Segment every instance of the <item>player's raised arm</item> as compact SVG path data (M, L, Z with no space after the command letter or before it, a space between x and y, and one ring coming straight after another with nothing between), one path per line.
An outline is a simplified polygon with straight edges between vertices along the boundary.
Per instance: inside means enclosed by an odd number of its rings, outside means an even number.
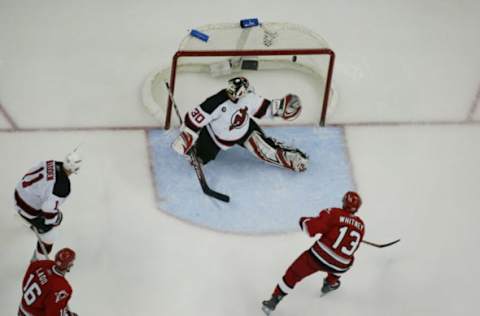
M297 95L293 94L288 94L284 97L279 99L275 99L271 100L263 99L259 106L255 111L253 115L255 118L259 118L270 117L268 118L279 117L288 121L292 121L296 119L301 114L302 107L300 99Z

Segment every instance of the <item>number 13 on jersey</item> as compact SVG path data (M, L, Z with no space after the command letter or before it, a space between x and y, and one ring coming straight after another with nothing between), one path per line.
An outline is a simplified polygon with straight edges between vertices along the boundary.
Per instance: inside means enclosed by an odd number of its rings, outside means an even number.
M340 251L347 256L351 256L355 252L359 245L361 239L361 235L358 231L351 229L347 226L344 226L339 229L339 235L336 240L332 247L333 249L337 249L341 245Z

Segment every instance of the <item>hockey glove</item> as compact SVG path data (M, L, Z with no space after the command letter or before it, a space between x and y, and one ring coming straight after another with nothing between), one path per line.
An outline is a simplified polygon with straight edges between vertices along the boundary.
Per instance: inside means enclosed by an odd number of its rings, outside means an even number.
M304 230L304 225L307 221L311 219L311 217L301 217L299 220L299 225L302 231Z
M182 155L187 156L198 138L198 134L196 133L192 130L185 126L182 126L181 131L180 129L180 134L173 142L171 146L173 150Z
M298 96L293 94L287 94L284 98L280 99L272 100L272 115L275 116L281 117L285 120L294 120L300 115L302 107L301 102Z
M51 225L45 224L45 219L40 217L36 217L38 218L30 219L29 221L31 225L30 227L33 231L33 227L35 227L35 228L39 234L43 234L48 232L55 226Z

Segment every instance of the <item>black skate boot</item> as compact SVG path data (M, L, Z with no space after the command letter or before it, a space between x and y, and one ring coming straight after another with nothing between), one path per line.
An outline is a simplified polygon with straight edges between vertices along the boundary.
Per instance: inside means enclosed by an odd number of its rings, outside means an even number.
M339 288L341 284L342 283L338 280L333 284L329 284L325 278L323 284L321 291L324 294L326 294Z
M266 300L262 302L262 310L267 316L270 315L271 312L274 311L277 305L281 300L284 297L281 295L271 295L273 296L269 299L271 300Z

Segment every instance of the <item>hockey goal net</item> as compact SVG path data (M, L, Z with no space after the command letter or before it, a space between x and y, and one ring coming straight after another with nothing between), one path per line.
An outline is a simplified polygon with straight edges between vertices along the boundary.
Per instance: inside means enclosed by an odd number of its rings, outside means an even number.
M178 120L172 112L172 104L164 82L168 82L183 113L201 102L207 97L226 86L226 80L237 75L246 76L257 89L260 95L271 98L278 98L288 93L298 93L302 99L304 106L301 123L314 123L323 126L328 112L336 102L336 94L332 84L332 78L335 55L325 40L314 32L302 26L289 23L262 23L255 27L242 28L239 23L224 23L207 25L194 29L202 35L208 35L208 40L188 34L182 41L169 66L156 70L150 74L143 87L143 103L155 118L163 123L166 130L173 125L178 125ZM299 89L310 84L310 93L315 95L313 100L305 101ZM275 91L281 80L285 86L281 91ZM181 79L186 73L192 74L194 79ZM190 99L196 90L201 90L202 94ZM265 84L259 88L255 84L263 80ZM308 77L309 84L301 82ZM216 88L209 89L208 84ZM222 83L214 83L218 79Z

